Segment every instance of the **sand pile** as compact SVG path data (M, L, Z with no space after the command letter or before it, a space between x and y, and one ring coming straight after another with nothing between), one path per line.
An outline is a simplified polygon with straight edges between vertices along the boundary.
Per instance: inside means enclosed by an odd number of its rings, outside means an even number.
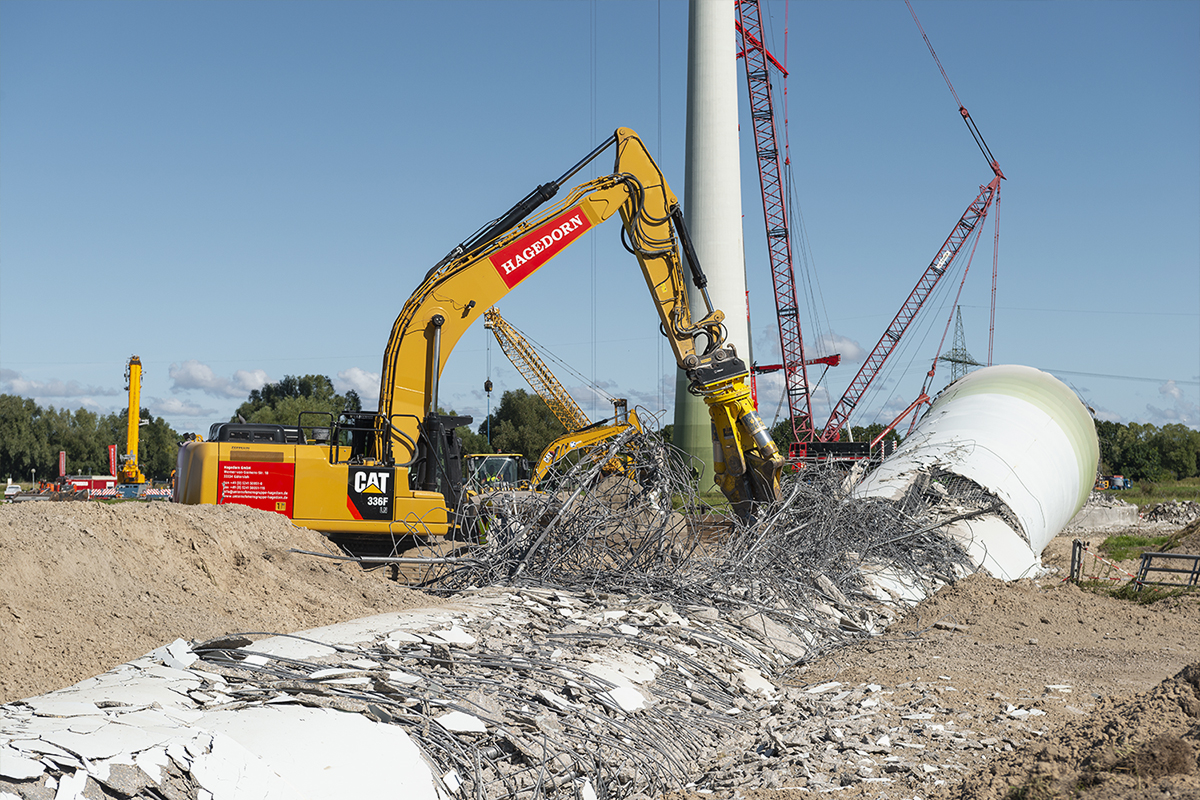
M175 638L203 639L240 631L291 632L437 601L387 581L383 573L365 573L355 565L287 552L290 548L337 553L320 534L293 526L281 516L240 506L180 506L163 502L110 504L48 501L0 505L0 631L5 645L0 650L0 702L35 695L65 686L139 656Z

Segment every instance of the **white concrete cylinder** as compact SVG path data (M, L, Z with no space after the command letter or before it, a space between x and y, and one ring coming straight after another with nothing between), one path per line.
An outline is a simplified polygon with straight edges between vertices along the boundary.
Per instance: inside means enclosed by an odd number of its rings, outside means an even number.
M1040 566L1040 553L1086 502L1095 478L1099 452L1094 423L1085 406L1068 387L1049 374L1030 367L1009 365L980 369L951 384L937 398L896 453L864 478L854 494L899 499L921 473L941 469L975 482L1002 500L1022 530L1015 530L995 513L951 524L949 532L966 546L977 566L1004 580L1030 575Z

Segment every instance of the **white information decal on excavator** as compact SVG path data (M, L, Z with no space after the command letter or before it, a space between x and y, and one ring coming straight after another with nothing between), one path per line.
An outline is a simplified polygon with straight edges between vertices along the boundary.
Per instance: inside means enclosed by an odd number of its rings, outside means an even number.
M350 467L348 477L347 506L356 519L365 520L393 520L392 502L394 491L394 469L378 467Z
M580 207L576 206L541 225L523 237L496 252L490 259L508 288L513 287L556 255L591 227L591 222Z

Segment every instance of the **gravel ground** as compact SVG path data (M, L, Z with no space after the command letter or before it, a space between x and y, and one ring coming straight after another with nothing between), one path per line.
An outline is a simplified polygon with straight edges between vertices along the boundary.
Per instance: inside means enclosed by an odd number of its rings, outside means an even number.
M678 797L788 797L819 793L878 798L1200 797L1200 687L1200 620L1200 599L1193 595L1142 605L1097 594L1064 582L1072 540L1065 536L1053 541L1044 556L1050 575L1006 584L979 574L939 591L886 631L786 674L785 688L775 700L747 710L759 716L753 732L696 764L695 785ZM187 507L159 504L27 503L0 507L0 625L6 646L0 654L0 701L57 689L179 638L199 640L239 631L292 631L387 611L430 605L433 599L340 563L289 554L286 549L328 550L321 536L293 528L278 516L235 506ZM1200 553L1200 535L1194 524L1181 549ZM540 633L532 629L511 634L536 646ZM1145 523L1142 529L1160 531L1165 523Z

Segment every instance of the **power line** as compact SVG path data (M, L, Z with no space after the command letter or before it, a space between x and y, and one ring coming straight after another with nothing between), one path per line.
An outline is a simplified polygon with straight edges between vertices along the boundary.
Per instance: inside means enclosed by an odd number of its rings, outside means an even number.
M1061 370L1043 367L1042 370L1052 374L1060 374L1113 379L1142 381L1147 382L1162 383L1173 382L1177 384L1200 385L1200 380L1169 379L1135 376L1129 376Z
M1100 309L1074 309L1052 308L1004 307L998 306L998 310L1028 311L1039 312L1062 313L1108 314L1129 315L1178 316L1200 317L1200 312L1175 312L1153 311L1127 311ZM988 308L987 306L963 304L963 307L972 308Z

